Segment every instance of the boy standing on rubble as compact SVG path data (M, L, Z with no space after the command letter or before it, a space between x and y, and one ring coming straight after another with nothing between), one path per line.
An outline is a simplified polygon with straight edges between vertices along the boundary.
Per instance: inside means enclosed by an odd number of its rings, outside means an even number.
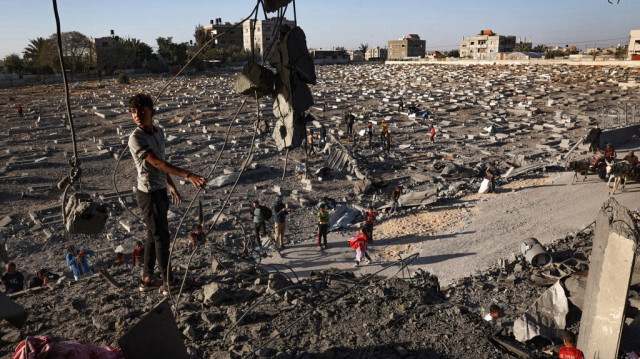
M369 121L367 127L367 131L369 142L369 147L373 146L372 145L373 127L372 122Z
M436 131L433 125L431 125L430 130L430 142L433 143L434 143L434 139L436 132Z
M490 182L490 187L488 193L496 193L496 191L495 186L496 188L495 179L496 177L499 173L496 167L496 163L491 163L489 167L485 172L485 178L489 180Z
M367 236L368 240L372 245L373 239L373 232L374 222L376 219L376 214L374 210L372 205L369 205L364 217L365 217L365 233Z
M327 249L327 240L328 226L330 215L325 209L325 204L320 204L319 211L317 215L318 219L318 231L317 240L318 250ZM320 242L322 237L322 243Z
M584 359L583 353L575 347L576 336L571 332L567 331L564 336L563 340L564 346L560 348L558 354L559 359Z
M168 284L175 281L170 269L169 257L170 235L167 217L169 205L169 200L166 189L170 191L174 204L181 204L181 197L171 177L173 175L187 179L196 189L205 185L207 179L203 177L173 165L165 160L165 139L163 129L154 126L153 119L155 112L152 98L145 94L138 94L129 99L129 107L133 120L137 127L130 135L128 144L137 169L137 188L136 195L138 204L142 212L147 229L147 240L145 245L143 275L140 286L141 291L157 290L161 286L163 294L169 295ZM162 281L154 281L154 271L156 260L161 273Z

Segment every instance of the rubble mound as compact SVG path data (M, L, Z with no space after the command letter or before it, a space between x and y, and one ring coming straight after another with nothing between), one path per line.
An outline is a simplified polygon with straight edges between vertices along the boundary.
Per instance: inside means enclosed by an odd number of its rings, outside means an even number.
M426 272L418 271L410 278L369 276L357 277L353 273L331 270L312 273L309 279L297 281L285 272L268 273L251 264L229 256L222 260L199 261L188 278L181 298L172 297L179 309L176 321L191 355L195 358L251 356L285 358L351 358L355 357L396 358L418 357L423 358L456 358L468 356L483 358L508 358L513 357L494 346L489 339L492 329L475 311L448 301L440 290L438 279ZM31 314L21 334L31 336L48 334L58 338L76 339L103 345L112 345L146 313L164 298L159 292L140 293L130 268L112 270L112 278L124 285L120 288L111 285L99 275L77 282L62 281L13 299ZM8 355L19 342L20 334L4 323L0 327L2 334L0 355ZM177 270L176 275L180 278L184 273Z

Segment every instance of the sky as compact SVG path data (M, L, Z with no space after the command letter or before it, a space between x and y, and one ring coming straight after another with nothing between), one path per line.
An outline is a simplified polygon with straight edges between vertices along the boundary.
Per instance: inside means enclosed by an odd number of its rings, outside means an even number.
M407 0L297 0L296 5L297 22L306 33L308 48L331 48L340 46L355 50L362 42L371 46L386 46L387 41L397 39L410 33L417 34L426 42L427 51L457 49L463 37L476 35L483 29L490 29L501 35L515 35L523 40L531 38L534 44L575 45L579 48L628 44L629 30L640 29L640 0L612 0L613 5L604 0ZM192 39L197 24L207 25L210 19L222 18L223 22L236 22L248 16L255 5L255 0L137 0L133 1L115 0L57 0L62 31L78 31L89 37L108 37L112 28L117 36L137 38L156 49L156 37L173 37L174 42L187 42ZM30 39L51 36L56 30L52 2L44 0L0 0L0 59L12 53L22 54ZM294 17L293 7L289 6L286 15L290 20Z

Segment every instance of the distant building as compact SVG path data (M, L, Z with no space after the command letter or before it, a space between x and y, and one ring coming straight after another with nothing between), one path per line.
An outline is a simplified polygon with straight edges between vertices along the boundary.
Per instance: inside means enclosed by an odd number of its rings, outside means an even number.
M470 58L477 60L491 59L496 56L495 53L504 53L513 52L516 45L516 37L499 35L490 30L483 30L476 36L471 36L466 39L463 39L460 43L460 58Z
M388 60L399 60L407 58L421 58L425 56L426 41L420 39L419 35L415 34L410 34L399 40L388 40Z
M631 30L630 33L630 39L628 47L628 52L627 59L630 60L640 60L640 30Z
M262 57L267 50L271 47L271 54L275 45L271 46L273 43L278 41L280 34L276 31L277 18L271 18L266 20L246 20L243 24L243 48L247 51L251 51L251 26L255 21L255 31L253 35L253 41L256 53L257 53ZM282 25L287 25L292 28L295 27L295 22L288 20L285 18L282 23Z
M596 53L600 53L602 51L601 48L597 47L591 47L593 48L587 47L584 52L585 54Z
M214 42L212 47L217 48L226 48L234 46L239 48L243 48L243 30L242 26L238 26L238 27L217 38ZM228 22L222 23L222 18L217 18L214 20L210 20L210 24L202 27L207 34L211 38L223 33L236 25Z
M350 61L350 57L346 50L324 50L321 49L317 50L309 50L310 54L315 64L338 64L347 63Z
M89 56L95 64L97 70L109 73L117 69L130 69L134 67L135 63L135 56L130 56L124 53L124 49L120 46L120 38L114 34L114 30L111 30L111 35L107 37L95 38L91 39L92 46L89 52Z
M364 55L361 50L347 50L347 53L351 61L355 62L359 62L364 61Z
M365 54L365 60L369 61L371 60L375 61L376 60L386 60L387 58L387 49L376 46L377 47L374 47L368 48Z

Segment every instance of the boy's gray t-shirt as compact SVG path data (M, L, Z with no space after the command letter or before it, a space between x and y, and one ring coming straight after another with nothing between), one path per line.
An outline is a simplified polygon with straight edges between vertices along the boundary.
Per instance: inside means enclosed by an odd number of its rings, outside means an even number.
M151 151L161 160L165 161L165 139L163 131L154 125L154 131L151 135L140 128L136 128L129 138L128 143L130 151L135 163L137 172L137 189L143 192L148 193L161 189L167 188L167 174L159 169L155 167L145 160L146 155Z

